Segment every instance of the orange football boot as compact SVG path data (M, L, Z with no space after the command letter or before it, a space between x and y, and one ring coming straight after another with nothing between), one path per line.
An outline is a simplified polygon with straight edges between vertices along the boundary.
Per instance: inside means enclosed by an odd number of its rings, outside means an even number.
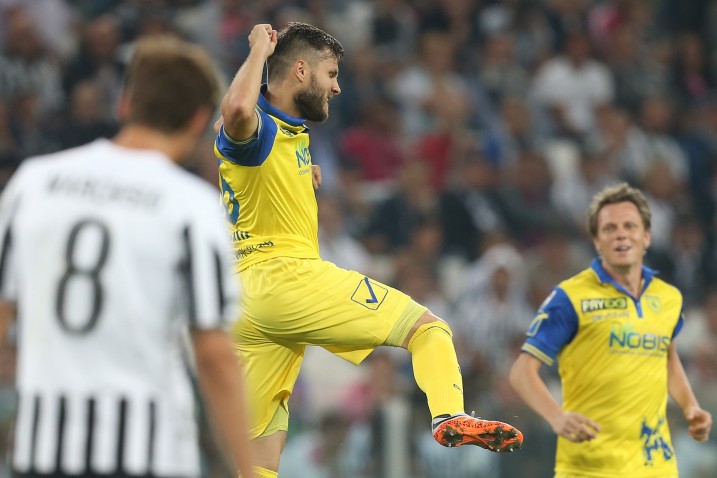
M516 428L509 424L498 421L485 420L465 414L459 414L452 417L447 418L433 426L433 436L440 444L446 447L456 447L469 444L478 446L494 452L511 452L520 448L523 443L523 434Z

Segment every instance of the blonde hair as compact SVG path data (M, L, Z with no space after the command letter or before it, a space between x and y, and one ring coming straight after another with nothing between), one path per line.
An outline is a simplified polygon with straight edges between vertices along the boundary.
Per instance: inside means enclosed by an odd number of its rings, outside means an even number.
M651 229L651 212L644 194L638 189L629 185L627 182L617 183L606 187L594 196L588 209L588 225L591 236L596 237L598 233L598 216L602 208L607 205L625 202L631 202L637 207L646 231Z

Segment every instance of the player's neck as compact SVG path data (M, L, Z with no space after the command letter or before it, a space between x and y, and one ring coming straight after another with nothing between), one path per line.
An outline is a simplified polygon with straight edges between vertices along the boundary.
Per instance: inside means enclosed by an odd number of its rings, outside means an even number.
M639 297L642 290L642 268L641 263L638 267L637 265L622 267L617 267L606 264L603 260L603 267L610 276L628 292L634 297Z
M120 131L112 140L115 144L123 147L133 149L154 150L162 153L172 159L173 161L178 162L182 159L186 150L186 139L181 135L171 134L167 134L142 125L130 124L122 127Z
M294 92L280 83L273 85L268 85L267 90L263 93L265 98L270 104L284 113L290 116L297 118L301 117L294 100Z

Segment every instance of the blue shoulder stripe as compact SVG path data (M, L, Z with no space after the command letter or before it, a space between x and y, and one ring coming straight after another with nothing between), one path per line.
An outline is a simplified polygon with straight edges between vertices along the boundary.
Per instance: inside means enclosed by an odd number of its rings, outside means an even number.
M682 329L684 325L684 313L685 312L681 311L680 315L673 331L672 338L673 339L674 339L678 336Z
M249 139L242 141L235 140L226 133L223 124L216 138L215 143L216 149L223 159L242 166L252 167L261 166L268 157L272 150L277 132L277 125L273 119L258 108L256 110L259 122L258 127L257 134Z
M527 338L522 350L531 354L548 365L552 365L560 351L573 340L578 330L579 319L574 307L567 294L562 288L556 287L541 307L528 330Z

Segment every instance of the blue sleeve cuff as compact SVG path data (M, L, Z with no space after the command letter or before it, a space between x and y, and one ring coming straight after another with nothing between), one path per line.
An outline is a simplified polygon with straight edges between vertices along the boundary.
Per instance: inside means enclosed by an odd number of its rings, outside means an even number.
M553 366L555 362L555 356L543 352L540 347L526 341L521 348L521 351L529 354L533 356L545 364L549 366Z

